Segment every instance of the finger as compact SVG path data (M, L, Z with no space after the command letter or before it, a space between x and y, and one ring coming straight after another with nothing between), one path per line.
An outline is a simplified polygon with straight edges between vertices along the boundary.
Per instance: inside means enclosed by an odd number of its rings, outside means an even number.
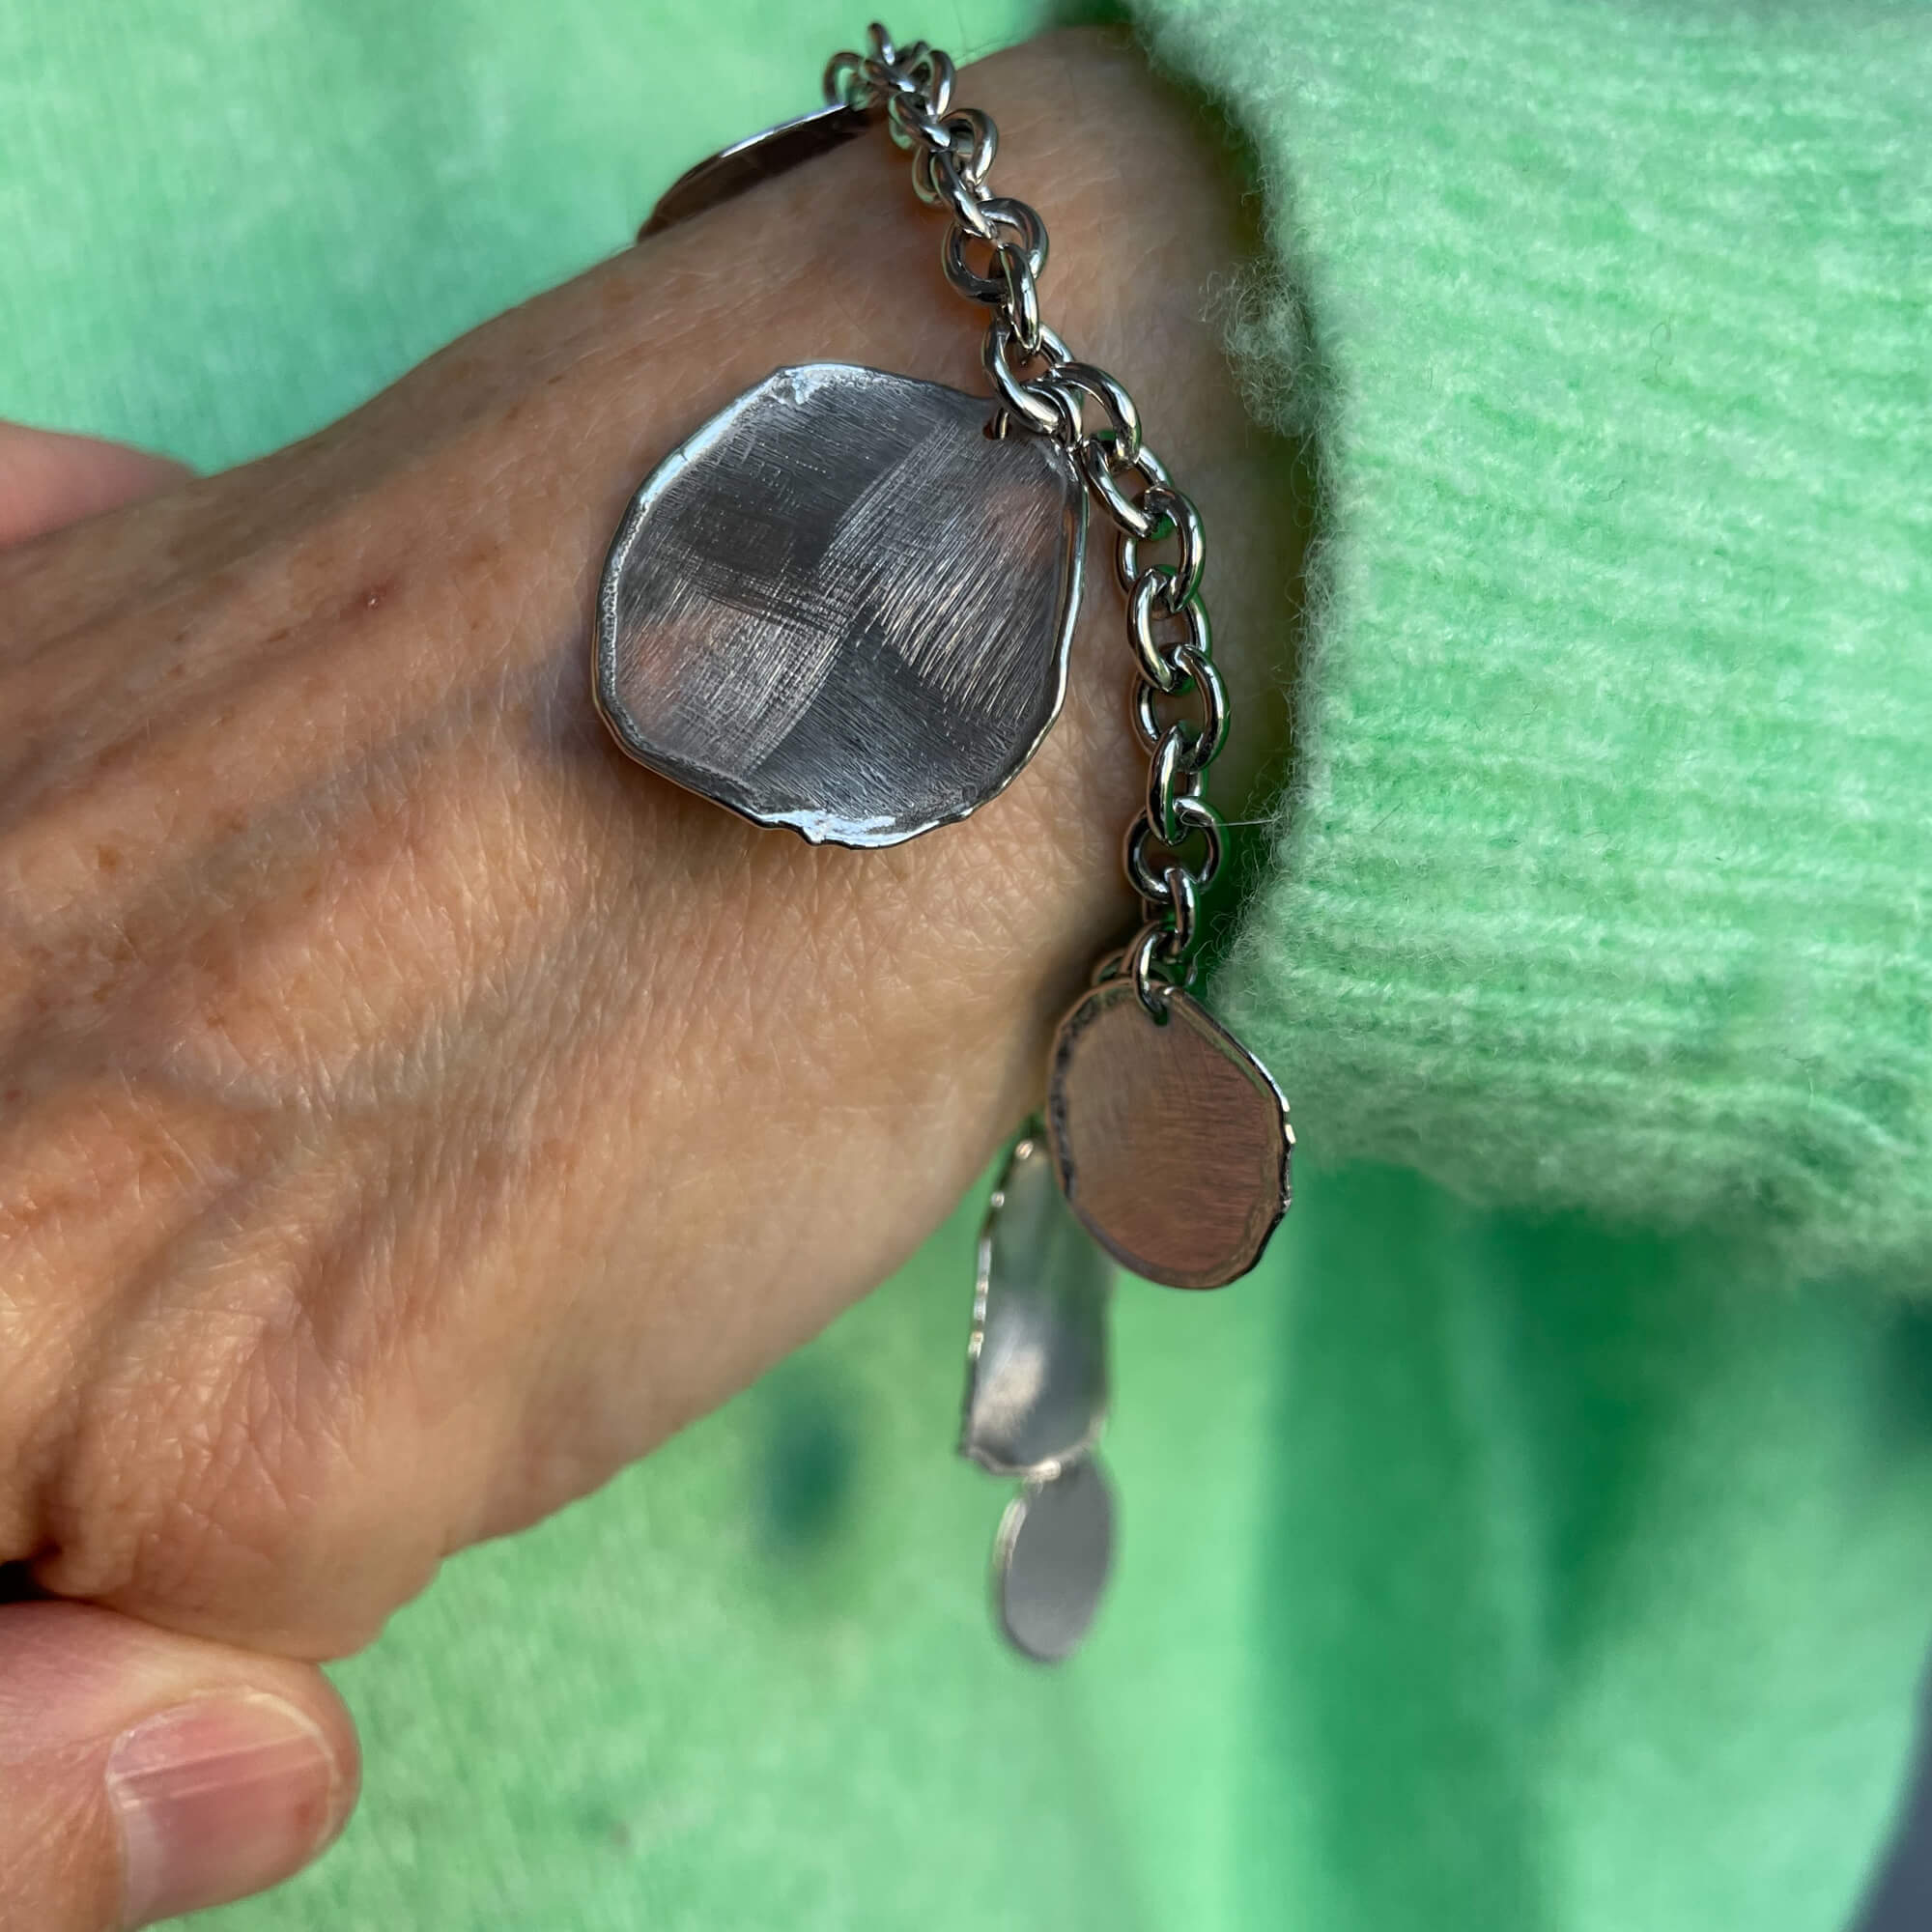
M311 1861L338 1833L356 1795L357 1754L351 1720L319 1670L165 1633L106 1610L65 1603L28 1603L0 1607L0 1932L77 1932L138 1925L242 1897L284 1880Z
M0 547L23 541L154 494L188 477L192 472L172 460L119 443L0 421Z

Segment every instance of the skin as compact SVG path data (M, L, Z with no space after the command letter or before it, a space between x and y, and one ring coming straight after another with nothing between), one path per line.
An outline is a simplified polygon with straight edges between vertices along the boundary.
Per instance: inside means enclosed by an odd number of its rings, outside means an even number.
M310 1661L354 1651L456 1550L576 1498L756 1376L907 1258L1036 1102L1049 1033L1098 952L1135 923L1118 855L1147 770L1122 715L1128 667L1120 599L1098 528L1065 716L1030 770L972 820L882 854L825 849L751 827L624 760L588 703L586 628L605 544L637 482L695 426L781 363L841 358L980 389L977 314L937 272L938 217L916 202L881 138L853 145L621 256L464 338L339 425L241 470L195 481L134 453L0 432L0 1553L52 1601L0 1609L0 1712L54 1740L0 1760L0 1840L37 1927L108 1924L119 1908L98 1759L116 1730L191 1683L265 1684L310 1713L353 1787L354 1740ZM999 185L1036 200L1054 239L1045 307L1080 353L1121 374L1212 538L1208 586L1238 723L1214 795L1236 810L1280 724L1268 643L1284 635L1297 536L1280 454L1248 428L1207 314L1211 293L1250 249L1224 156L1127 49L1086 34L1040 42L965 71L958 91L1000 122ZM37 1663L30 1696L10 1662L29 1616ZM66 1678L90 1686L87 1724L62 1715Z

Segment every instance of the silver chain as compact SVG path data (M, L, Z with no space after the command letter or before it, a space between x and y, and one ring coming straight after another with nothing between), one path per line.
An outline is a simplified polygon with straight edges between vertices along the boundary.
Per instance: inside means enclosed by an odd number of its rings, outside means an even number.
M983 110L953 106L954 63L922 41L900 48L873 22L867 54L841 50L829 62L824 82L827 102L885 115L893 141L912 153L912 185L922 201L950 213L941 257L946 278L961 294L993 310L982 344L982 363L1000 400L993 433L1004 436L1013 426L1053 439L1077 466L1092 500L1116 526L1116 574L1126 597L1129 638L1138 669L1130 706L1135 732L1151 758L1147 802L1124 838L1123 868L1143 902L1143 926L1122 954L1101 970L1128 972L1148 1011L1164 1021L1166 988L1193 983L1200 932L1199 900L1219 871L1225 852L1224 821L1206 796L1206 772L1225 744L1229 724L1228 693L1213 663L1207 609L1200 596L1205 540L1200 514L1143 439L1139 411L1125 387L1105 370L1076 357L1040 313L1038 286L1049 243L1042 217L1025 202L992 193L985 182L999 146L997 127ZM1142 548L1172 538L1177 548L1170 560L1142 559ZM989 251L980 268L968 258L975 247Z

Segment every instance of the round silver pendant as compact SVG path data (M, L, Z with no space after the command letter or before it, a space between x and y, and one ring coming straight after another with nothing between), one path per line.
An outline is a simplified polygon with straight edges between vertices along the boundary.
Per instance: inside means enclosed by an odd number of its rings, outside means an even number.
M987 437L990 402L941 385L845 364L781 369L733 403L658 467L633 499L606 560L597 610L594 683L597 707L625 752L668 779L764 826L789 826L813 841L885 847L966 815L1004 789L1031 758L1061 708L1080 581L1087 499L1078 472L1048 437Z
M1060 1662L1077 1648L1091 1625L1111 1572L1115 1517L1110 1490L1097 1463L1086 1459L1046 1479L1030 1483L1007 1508L995 1544L994 1585L1001 1625L1009 1640L1027 1656L1042 1662Z
M1166 1024L1154 1020L1127 980L1112 980L1090 991L1062 1021L1050 1062L1047 1130L1057 1175L1073 1212L1099 1244L1134 1273L1167 1286L1196 1289L1219 1287L1247 1272L1259 1259L1290 1201L1290 1162L1293 1140L1285 1100L1263 1066L1184 990L1165 993Z

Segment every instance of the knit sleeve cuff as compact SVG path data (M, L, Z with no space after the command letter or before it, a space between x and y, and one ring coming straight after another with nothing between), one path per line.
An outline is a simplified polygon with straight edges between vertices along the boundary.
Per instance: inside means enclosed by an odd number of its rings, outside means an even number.
M1262 881L1215 994L1288 1089L1302 1148L1318 1160L1409 1163L1475 1197L1656 1226L1735 1223L1774 1241L1796 1268L1932 1272L1932 423L1926 391L1932 39L1906 10L1838 9L1824 40L1804 10L1603 7L1594 0L1438 0L1424 9L1244 0L1134 0L1155 60L1220 99L1261 157L1276 276L1239 314L1235 344L1258 410L1317 450L1321 513L1296 697L1295 769Z

